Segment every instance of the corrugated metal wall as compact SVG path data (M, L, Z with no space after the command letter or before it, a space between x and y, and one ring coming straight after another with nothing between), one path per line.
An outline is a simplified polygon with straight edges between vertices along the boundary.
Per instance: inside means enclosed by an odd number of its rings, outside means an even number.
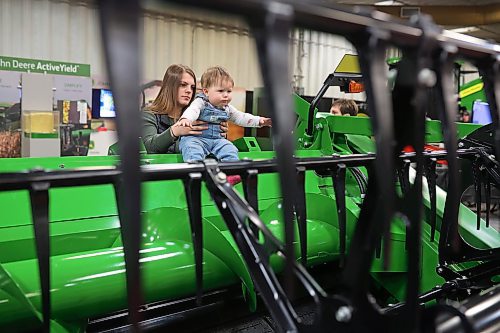
M149 78L161 78L167 66L173 63L181 63L191 66L199 78L207 67L214 65L223 65L233 75L236 85L250 89L261 85L259 68L253 39L249 36L248 29L236 20L223 18L216 22L210 17L196 19L171 15L163 15L147 12L144 16L144 77Z
M90 64L93 75L104 73L104 64L101 52L101 41L96 9L84 2L51 1L45 0L1 0L0 5L0 54L6 56L62 61Z
M353 45L344 38L340 36L314 31L300 29L296 29L293 35L292 44L293 83L295 87L303 87L305 95L315 95L322 85L328 74L332 73L342 58L346 53L353 54L357 53ZM324 96L334 97L345 96L340 91L338 87L331 87ZM346 97L352 97L349 93Z
M143 76L146 80L161 79L167 66L173 63L182 63L191 66L199 76L208 66L216 64L226 67L234 77L236 85L250 90L262 85L260 75L254 41L249 34L248 27L238 19L210 13L199 13L172 8L165 14L150 10L144 14L143 63ZM0 5L0 54L6 56L43 59L91 64L92 76L103 77L105 73L97 11L92 2L82 1L26 0L1 0ZM305 95L313 95L318 91L327 75L332 72L345 53L355 53L353 46L341 37L319 32L298 29L293 32L290 55L293 86L303 87ZM343 96L337 88L331 88L326 96Z

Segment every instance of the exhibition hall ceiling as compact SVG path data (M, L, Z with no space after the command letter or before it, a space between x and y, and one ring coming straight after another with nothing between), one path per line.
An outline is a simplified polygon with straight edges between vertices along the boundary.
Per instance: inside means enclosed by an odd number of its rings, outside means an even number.
M426 13L432 16L435 22L447 29L484 39L494 40L500 43L500 1L496 0L412 0L390 1L358 0L325 0L326 2L350 5L362 5L375 6L378 10L400 17L403 10L403 14L408 7L415 7L423 13Z
M357 5L374 7L378 10L385 12L398 17L402 17L409 10L412 12L417 11L431 15L436 23L442 26L446 29L484 39L489 40L493 40L500 44L500 0L401 0L395 1L391 0L387 1L367 0L319 0L325 3L348 5ZM142 2L145 8L154 8L157 3L168 4L168 1L148 0L143 0ZM81 2L85 0L68 0L66 1ZM86 0L86 2L95 2L95 0Z

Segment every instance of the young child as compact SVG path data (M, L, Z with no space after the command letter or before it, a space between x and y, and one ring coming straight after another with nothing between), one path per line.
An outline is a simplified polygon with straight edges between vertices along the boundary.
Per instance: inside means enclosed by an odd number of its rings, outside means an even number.
M224 121L231 121L240 126L247 127L259 127L272 125L271 119L252 115L240 111L229 104L232 99L231 93L234 85L234 81L227 71L221 67L217 66L209 68L203 75L201 79L202 93L196 95L195 99L182 115L179 121L180 126L190 127L193 121L199 119L208 123L208 129L204 130L200 136L183 136L180 140L179 147L185 162L200 161L211 153L220 161L234 161L238 160L238 150L229 140L222 138L219 124ZM242 180L239 176L228 176L228 182L235 184Z
M338 99L333 102L331 107L330 112L331 113L335 115L356 116L357 116L358 112L358 107L356 103L352 100L344 99Z

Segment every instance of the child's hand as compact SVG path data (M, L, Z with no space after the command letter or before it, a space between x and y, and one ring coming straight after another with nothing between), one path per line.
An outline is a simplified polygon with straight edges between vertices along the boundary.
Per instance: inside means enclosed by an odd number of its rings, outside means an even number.
M189 127L191 127L191 121L185 118L183 118L178 121L178 126Z
M261 126L267 126L272 127L272 119L270 118L260 117L259 124Z

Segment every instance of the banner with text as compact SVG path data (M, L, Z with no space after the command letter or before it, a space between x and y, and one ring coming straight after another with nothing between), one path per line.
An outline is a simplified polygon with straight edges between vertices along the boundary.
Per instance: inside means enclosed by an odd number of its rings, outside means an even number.
M65 75L79 76L90 77L90 64L69 63L65 62L50 61L34 59L20 58L0 56L0 70L24 72L41 73Z

